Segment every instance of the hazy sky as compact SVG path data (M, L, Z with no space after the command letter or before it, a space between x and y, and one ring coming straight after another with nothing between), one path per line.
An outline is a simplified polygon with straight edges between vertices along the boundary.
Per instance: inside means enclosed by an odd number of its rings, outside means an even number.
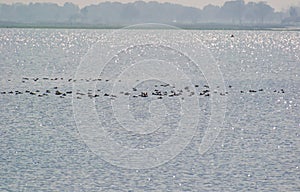
M101 2L110 1L117 1L125 3L128 2L133 2L137 0L0 0L0 3L5 3L9 4L19 2L25 3L34 2L51 2L56 3L61 5L65 3L66 2L71 2L80 6L81 7L91 4L97 4ZM202 8L204 6L208 4L221 5L228 0L157 0L155 1L164 2L170 2L175 3ZM295 5L300 6L300 0L245 0L245 2L253 1L254 2L264 1L266 2L277 10L279 11L283 9L285 9L292 5ZM144 1L148 1L150 0L146 0Z

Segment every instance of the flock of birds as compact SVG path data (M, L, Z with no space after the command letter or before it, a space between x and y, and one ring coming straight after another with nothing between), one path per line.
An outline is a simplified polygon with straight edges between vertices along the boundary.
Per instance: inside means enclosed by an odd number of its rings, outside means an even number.
M158 99L162 99L165 97L177 97L181 96L184 100L183 95L194 96L198 95L199 96L208 97L212 94L218 94L221 96L225 96L230 93L227 91L218 93L215 89L213 92L207 84L202 86L198 85L193 85L196 91L190 90L190 87L185 87L182 89L176 90L174 86L167 84L161 84L159 85L155 85L151 91L139 90L136 88L132 88L132 90L127 92L121 92L118 94L125 96L131 96L134 98L140 98L155 97ZM56 86L49 89L43 90L18 90L0 91L0 95L25 95L25 94L33 96L41 97L45 97L53 95L62 98L70 97L75 95L75 98L80 99L85 96L90 98L105 97L109 97L113 100L119 96L108 93L104 93L99 89L94 90L90 90L86 93L84 93L79 90L77 90L74 94L72 90L68 91L63 91ZM22 77L22 83L30 82L31 81L35 82L40 81L55 81L64 80L68 82L85 81L85 82L98 81L102 81L107 82L110 80L96 79L82 79L78 80L74 79L54 78L34 78ZM251 93L264 92L264 89L261 88L256 90L252 89L248 90L240 90L239 92L242 94ZM286 92L282 89L272 91L275 93L284 93ZM227 89L229 90L233 88L230 84Z

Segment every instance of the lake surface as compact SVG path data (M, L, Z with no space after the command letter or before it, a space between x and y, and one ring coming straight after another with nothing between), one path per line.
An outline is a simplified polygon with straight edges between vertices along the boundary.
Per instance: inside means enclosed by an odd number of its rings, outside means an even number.
M191 31L169 30L128 30L122 31L58 29L0 29L0 191L300 191L300 61L300 33L291 31Z

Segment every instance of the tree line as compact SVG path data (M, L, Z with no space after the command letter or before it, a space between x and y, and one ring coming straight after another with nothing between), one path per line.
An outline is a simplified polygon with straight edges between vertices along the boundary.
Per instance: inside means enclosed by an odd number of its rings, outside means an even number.
M201 9L169 3L159 3L154 1L150 2L137 1L133 3L106 2L95 5L91 5L81 8L72 3L66 3L62 6L52 3L36 3L24 4L18 3L10 5L6 4L0 4L0 22L29 23L71 23L85 24L120 25L146 22L167 23L193 24L202 23L211 23L234 24L238 25L247 24L278 24L284 22L289 23L300 22L300 7L292 7L288 10L284 12L276 12L274 8L264 2L251 2L245 3L244 0L233 0L225 2L222 6L211 5L210 4Z

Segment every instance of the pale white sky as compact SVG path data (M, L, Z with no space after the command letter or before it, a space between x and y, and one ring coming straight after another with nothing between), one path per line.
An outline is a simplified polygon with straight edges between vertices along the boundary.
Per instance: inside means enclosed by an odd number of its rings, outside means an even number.
M56 3L62 5L66 2L71 2L80 6L81 7L91 4L97 4L101 2L110 1L118 1L124 3L137 1L135 0L0 0L0 3L5 3L9 4L19 2L25 3L34 2L51 2ZM208 4L221 5L228 0L157 0L155 1L162 2L168 2L180 4L197 7L201 8L206 5ZM278 11L283 10L281 9L286 9L292 5L300 6L300 0L245 0L245 2L254 1L252 2L257 2L262 1L266 2L273 7ZM151 1L149 0L143 0L146 1Z

